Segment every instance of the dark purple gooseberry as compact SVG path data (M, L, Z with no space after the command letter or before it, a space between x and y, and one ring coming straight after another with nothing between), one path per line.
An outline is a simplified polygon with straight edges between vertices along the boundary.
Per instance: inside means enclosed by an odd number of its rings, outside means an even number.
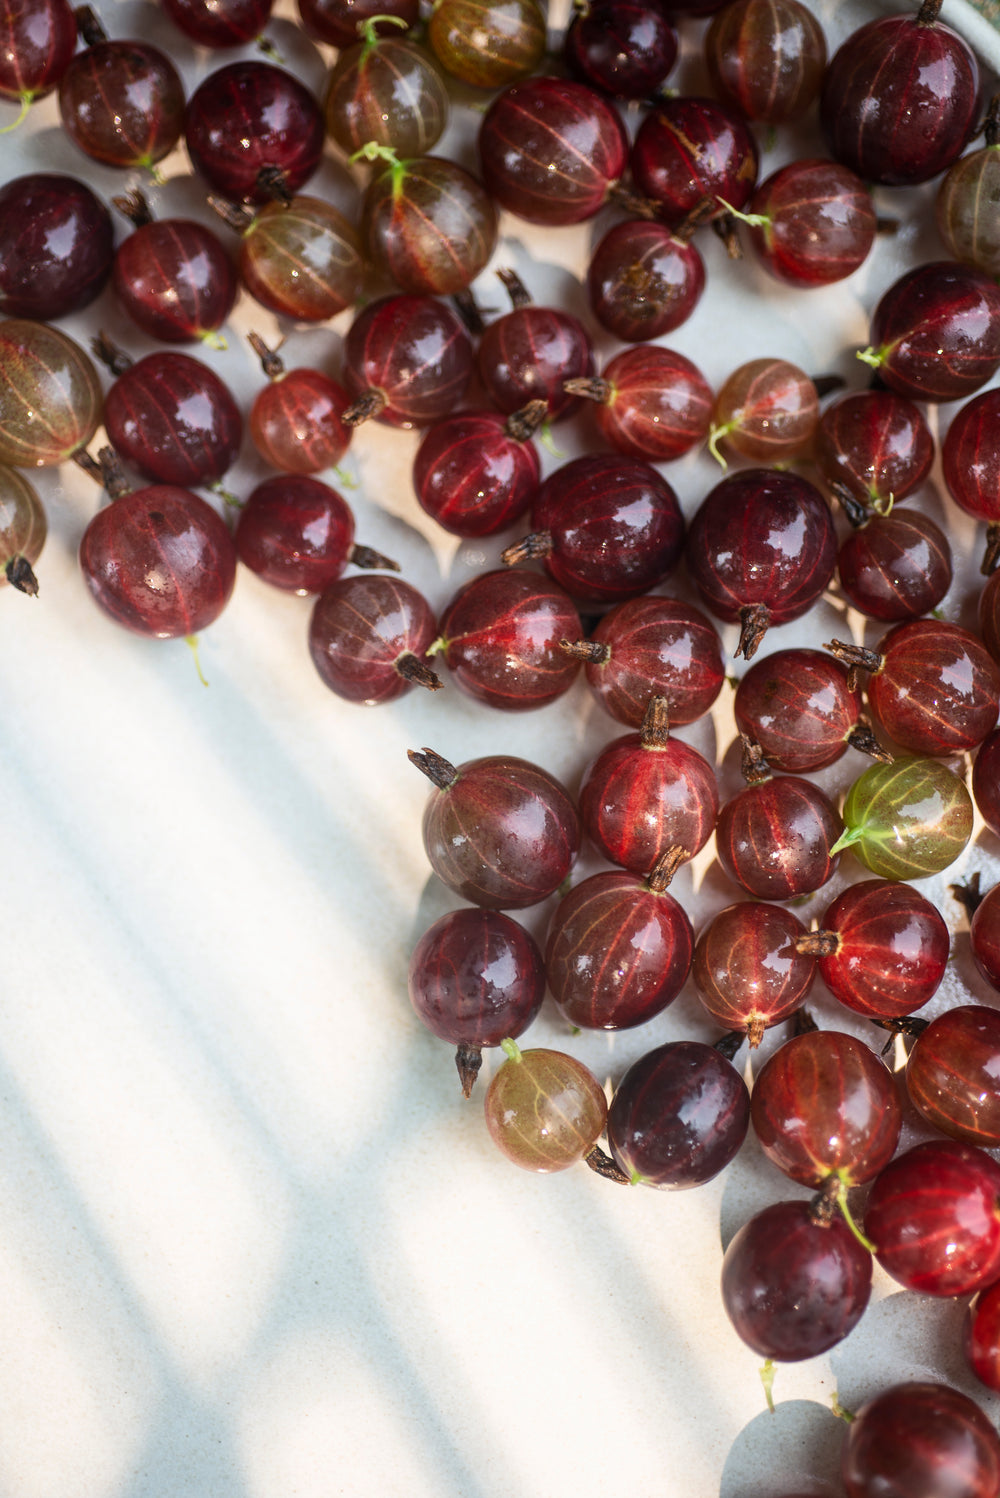
M408 752L411 761L435 783L423 817L423 841L432 870L458 896L484 908L509 909L524 908L541 902L557 890L571 870L578 853L581 831L577 809L565 789L552 775L532 763L510 755L495 755L466 762L457 768L430 750Z
M341 419L349 404L349 396L340 384L314 367L301 367L286 371L282 360L255 335L250 334L250 342L260 357L268 382L255 397L249 413L248 426L253 444L266 462L283 471L301 474L314 474L339 463L350 442L351 433Z
M862 693L849 685L847 670L823 651L804 648L792 648L772 653L754 662L738 683L733 707L738 731L756 742L769 766L784 773L806 774L836 762L849 745L878 758L889 758L874 741L870 728L860 723Z
M816 385L802 370L788 361L765 356L739 365L726 379L715 396L709 432L708 449L724 468L728 466L727 457L735 454L746 460L775 466L810 449L819 418L819 397Z
M111 273L113 257L113 230L109 211L85 183L67 175L34 173L9 180L0 189L0 313L15 317L55 319L85 307L97 297Z
M907 398L884 389L847 394L830 404L820 416L815 441L815 460L825 481L841 501L879 510L910 495L927 478L934 460L934 443L922 411Z
M239 252L239 273L244 286L257 301L273 312L299 321L318 322L332 318L358 300L365 280L365 266L358 232L334 206L309 195L297 195L288 203L274 201L261 207L244 230Z
M363 38L344 48L329 75L323 107L326 133L350 157L370 143L394 149L401 157L416 158L430 151L442 135L448 119L449 99L443 78L432 57L422 48L400 35L378 37L370 23L365 25Z
M319 593L342 574L348 564L399 569L382 557L354 544L354 517L345 500L335 489L308 475L280 474L264 481L253 490L240 510L234 537L239 560L273 586L297 593Z
M841 590L853 606L868 617L885 622L901 622L928 614L943 600L951 585L953 574L951 548L943 531L923 513L907 508L872 517L847 537L838 554L837 569Z
M620 603L601 618L588 641L566 643L583 660L587 683L602 706L613 718L636 729L641 725L651 693L665 698L670 722L676 727L696 720L709 710L721 691L725 674L718 632L702 612L690 605L669 597L643 596Z
M585 830L605 858L637 875L647 874L665 853L676 849L677 861L694 857L710 838L719 809L719 792L713 767L698 751L682 741L669 736L665 699L653 696L639 731L614 739L587 765L579 792L580 813Z
M897 393L915 400L942 402L965 399L993 377L1000 365L1000 289L991 278L968 266L944 261L920 265L897 280L883 295L875 308L870 327L871 346L858 356L877 370L884 383Z
M297 0L297 8L303 27L308 34L339 49L347 48L357 42L362 24L371 21L378 35L398 35L400 30L414 26L419 16L419 0Z
M408 977L409 996L416 1013L433 1034L456 1047L456 1061L464 1095L469 1098L481 1065L481 1048L499 1045L504 1038L516 1038L528 1028L540 1009L545 991L545 972L540 952L532 936L518 922L498 911L465 907L442 916L420 938L410 958Z
M968 750L979 744L996 724L1000 703L1000 669L978 637L959 626L932 619L916 619L898 625L882 639L876 652L835 641L829 647L847 665L871 672L867 686L868 701L875 720L895 743L916 755L943 756Z
M323 118L314 96L286 70L265 62L246 61L230 64L208 75L189 99L184 136L193 165L216 192L233 201L263 203L274 197L295 194L319 166L324 141Z
M516 277L504 275L511 287L515 308L487 326L480 339L476 362L485 391L501 412L510 415L536 398L547 401L547 420L557 420L579 409L580 400L565 391L564 384L567 379L590 377L594 372L594 355L590 336L577 318L563 310L532 305Z
M965 1498L990 1498L1000 1490L1000 1443L992 1423L969 1397L937 1381L899 1383L877 1395L857 1411L845 1434L841 1470L847 1498L905 1498L916 1493L961 1495Z
M465 290L486 266L496 245L498 222L496 210L481 184L460 165L440 157L424 156L408 160L394 159L372 178L362 201L360 229L372 266L388 275L405 292L446 295Z
M833 575L837 549L836 534L828 505L814 485L792 473L753 468L728 476L716 485L696 511L689 528L686 556L689 572L707 607L722 620L741 623L741 635L735 654L750 660L769 625L786 623L804 614L828 587Z
M216 347L225 342L217 336L234 305L238 287L236 271L230 257L215 232L199 222L180 218L142 222L119 246L114 258L113 279L114 290L125 311L142 332L165 343L186 343L201 340Z
M984 131L986 144L955 161L938 187L935 203L935 217L939 232L949 254L955 259L975 267L994 277L1000 274L1000 236L997 231L995 205L1000 198L1000 95L991 100Z
M871 1298L872 1258L827 1197L812 1201L777 1202L752 1217L731 1240L724 1257L721 1282L723 1305L739 1337L760 1356L773 1361L799 1361L818 1355L842 1341L857 1323Z
M984 572L992 571L1000 551L1000 442L997 437L997 428L1000 421L1000 392L991 389L965 404L951 420L942 447L943 472L948 493L960 508L988 526L987 550L983 565Z
M546 705L563 695L573 684L580 664L559 648L559 641L580 631L579 615L565 591L534 572L504 568L475 576L452 598L441 617L438 649L458 686L468 695L490 707L510 711L523 711Z
M259 39L271 15L272 0L161 0L164 11L183 34L201 46L214 49L238 46Z
M826 41L819 21L799 0L733 0L714 18L706 34L704 45L709 77L718 96L741 112L747 119L773 125L801 118L819 92L827 59Z
M470 340L456 314L431 296L401 294L373 301L354 319L344 342L344 382L356 401L344 417L351 426L371 416L389 425L401 427L423 426L452 413L461 401L473 373L473 354Z
M705 200L718 205L711 217L719 217L727 211L723 204L739 210L745 207L756 185L758 170L758 150L748 126L740 114L710 99L682 97L662 102L640 124L631 153L631 168L639 190L662 205L660 217L673 228L679 227Z
M80 564L89 589L100 607L119 624L139 634L160 638L190 637L213 622L230 598L235 581L236 553L224 520L202 499L185 489L171 485L154 485L123 495L98 512L86 528L80 544Z
M396 700L416 684L435 690L442 684L426 663L426 653L437 634L436 621L426 600L416 589L398 577L372 572L344 576L329 584L317 598L310 619L308 642L311 657L325 685L345 700L369 706Z
M1000 662L1000 572L994 571L984 586L980 595L978 614L979 631L982 639L994 660Z
M979 71L972 51L958 35L936 20L942 0L924 0L917 15L880 16L854 31L833 56L826 71L820 101L821 123L831 154L867 182L899 186L925 182L950 166L961 152L974 127L979 105Z
M13 467L38 467L58 465L85 447L101 422L103 394L95 367L84 349L58 329L32 320L11 318L0 322L0 461Z
M745 1082L721 1050L696 1041L674 1041L657 1047L632 1064L617 1086L609 1109L607 1129L609 1147L616 1164L633 1182L663 1189L685 1189L705 1183L720 1173L735 1157L746 1135L749 1119L749 1098Z
M64 130L77 147L89 157L105 165L122 168L143 167L150 169L172 151L183 133L185 100L182 80L170 59L162 51L141 41L100 40L76 55L61 77L58 92L60 116Z
M840 855L832 852L843 825L830 798L813 783L791 776L780 776L750 784L721 807L716 826L716 851L724 871L752 895L763 900L789 900L819 889L835 873Z
M571 1025L592 1029L618 1029L639 1026L661 1012L677 997L690 971L694 940L691 923L681 904L667 891L671 869L654 868L645 878L622 872L599 873L585 880L561 899L550 920L545 947L545 967L550 990L562 1015Z
M628 220L609 229L594 251L588 267L586 285L591 311L604 328L625 343L636 343L662 337L683 324L696 308L705 286L705 264L691 237L685 238L681 229L675 232L660 224L643 220Z
M976 806L985 823L996 836L1000 837L1000 728L993 730L982 743L973 764L971 786Z
M802 1006L812 986L817 968L814 959L798 951L796 943L808 933L802 923L787 908L756 901L746 901L726 907L712 918L698 936L691 975L701 1003L713 1020L729 1031L738 1031L747 1036L751 1049L758 1047L766 1030L788 1018Z
M66 0L4 0L0 13L0 97L20 103L21 107L18 123L34 99L43 97L54 88L73 57L77 39L77 24L73 10Z
M816 1030L792 1037L774 1052L756 1076L751 1101L751 1123L766 1155L783 1173L804 1186L819 1188L833 1175L845 1189L871 1180L893 1159L902 1127L902 1108L893 1074L870 1048L852 1035L833 1030Z
M596 425L603 439L618 452L654 462L674 461L704 441L708 434L713 402L712 390L696 365L683 355L656 344L627 348L610 360L600 379L568 380L565 388L594 401Z
M763 268L781 282L802 288L830 285L851 275L865 262L875 242L877 219L870 192L861 179L844 166L824 160L811 159L792 162L772 174L755 190L746 214L749 241Z
M906 1090L919 1113L939 1131L959 1141L987 1148L1000 1146L1000 1079L997 1075L996 1057L1000 1052L1000 1014L997 1009L978 1004L964 1004L944 1011L921 1030L912 1046L905 1070Z
M615 97L633 100L648 99L668 76L677 58L678 38L657 0L588 0L587 4L575 9L563 43L563 53L571 72L582 81Z
M14 469L0 466L0 585L9 583L18 590L32 596L37 595L38 585L32 566L41 553L47 536L47 519L41 500L34 487L23 474Z
M509 417L485 410L446 417L427 430L414 457L413 488L422 509L451 534L469 538L495 534L516 522L529 509L541 479L538 453L530 438L532 424L515 413Z
M496 90L532 73L542 61L546 45L546 12L537 0L437 0L428 21L428 41L442 65L451 75L472 86Z
M181 352L164 351L150 354L123 370L110 388L105 401L104 420L108 438L118 453L145 475L160 483L180 485L210 484L219 480L238 455L242 436L242 417L230 391L214 372L199 361Z
M601 455L578 458L558 469L539 487L532 509L533 534L503 552L504 565L515 565L531 558L542 558L547 571L575 600L598 604L614 603L642 594L663 581L678 561L683 546L684 520L674 491L652 466L640 460Z
M981 899L972 916L970 926L970 940L972 955L979 971L985 980L996 990L1000 991L1000 885L994 885Z
M594 217L603 207L625 171L628 159L628 138L615 106L584 84L544 76L511 85L493 101L478 132L481 170L486 189L502 208L532 223L548 226L575 224Z
M950 948L949 930L939 911L924 895L906 883L881 879L869 879L849 886L823 911L818 932L811 934L804 945L818 956L820 976L839 1003L866 1017L898 1017L912 1013L931 999L944 975Z

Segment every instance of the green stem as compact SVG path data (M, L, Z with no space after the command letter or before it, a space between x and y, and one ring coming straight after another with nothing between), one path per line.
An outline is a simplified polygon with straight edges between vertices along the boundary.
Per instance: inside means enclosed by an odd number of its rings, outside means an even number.
M768 1357L760 1369L760 1376L768 1408L771 1413L775 1414L775 1406L773 1396L773 1386L776 1370L774 1361Z
M504 1038L500 1043L501 1047L510 1061L521 1062L521 1052L515 1041L510 1038Z
M708 450L719 463L724 470L728 468L728 463L725 457L720 451L717 443L735 429L736 423L730 422L718 427L714 422L711 426L707 443Z
M875 1245L866 1237L854 1219L849 1207L847 1200L848 1189L846 1183L840 1178L837 1193L837 1205L848 1227L861 1246L874 1256L876 1250Z
M722 198L717 196L716 201L734 218L752 227L756 227L765 229L770 227L772 221L769 216L758 214L746 214L736 209Z
M867 349L857 352L856 356L860 361L865 363L873 369L880 369L885 359L885 350L876 351L870 345Z
M32 94L25 94L20 97L22 99L20 112L15 120L9 125L0 129L0 135L8 133L14 130L22 123L26 116L33 100Z
M200 680L203 686L208 687L209 684L203 673L200 662L197 636L192 634L185 637L185 641L191 650L197 673Z
M851 827L845 827L844 831L830 849L831 856L851 846L862 839L864 835L864 830L863 826Z

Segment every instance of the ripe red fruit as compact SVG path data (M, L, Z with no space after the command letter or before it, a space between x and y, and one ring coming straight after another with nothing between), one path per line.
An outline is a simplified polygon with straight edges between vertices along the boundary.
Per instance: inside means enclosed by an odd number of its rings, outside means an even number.
M308 641L311 658L325 684L343 699L369 706L395 700L417 684L435 691L442 684L426 663L425 656L437 633L435 618L423 596L403 579L378 573L361 573L337 579L328 585L317 599L310 618Z
M85 183L69 176L52 173L33 173L7 181L0 189L0 312L13 317L56 319L87 306L98 296L110 275L114 256L112 222L107 208Z
M815 458L824 479L842 502L853 499L861 507L879 509L902 499L914 491L929 474L934 458L934 445L927 423L919 408L904 397L887 390L872 390L845 395L827 407L820 417L816 435Z
M693 243L694 223L675 232L658 223L644 220L628 220L609 229L594 251L588 267L586 285L591 310L602 326L623 342L634 343L662 337L683 324L696 308L705 287L704 260Z
M541 399L547 402L546 418L551 421L567 416L578 407L579 401L564 390L566 380L593 375L595 365L591 339L580 320L562 309L535 306L519 278L512 272L498 272L510 295L514 309L489 324L482 333L476 357L480 378L490 399L505 415L517 412L529 402Z
M700 1001L713 1020L727 1029L746 1033L751 1049L759 1045L766 1029L785 1020L803 1005L814 981L816 966L813 957L800 953L796 945L806 934L805 928L792 912L775 905L752 900L728 906L716 914L700 932L695 951L692 976Z
M755 781L721 806L716 827L716 850L724 871L751 894L762 900L787 900L818 890L835 872L840 855L831 852L843 825L830 798L813 783L791 776L779 776Z
M184 127L185 96L181 76L165 53L145 42L130 40L108 40L98 26L91 41L90 26L82 26L88 45L74 57L59 81L59 111L64 130L77 147L89 157L109 167L152 167L174 150Z
M991 278L973 268L944 260L921 265L899 278L882 296L872 316L870 332L871 346L858 356L878 371L882 380L896 393L917 400L939 402L964 399L990 380L1000 366L1000 290Z
M910 884L890 880L870 879L849 886L827 907L820 920L820 930L806 938L805 947L818 955L820 973L829 990L845 1006L868 1017L891 1017L913 1013L933 996L944 976L950 949L949 929L937 908Z
M136 227L121 243L114 257L113 284L118 299L136 326L150 336L169 343L205 342L217 346L225 346L218 333L234 306L238 288L237 274L230 257L215 232L195 220L176 218L154 221L142 194L134 193L114 201Z
M709 74L717 95L743 113L747 119L773 124L797 119L807 110L821 87L827 54L824 33L814 14L797 0L732 0L713 20L706 33L704 47Z
M241 61L217 70L204 79L189 100L184 134L192 163L214 190L231 200L263 204L273 197L296 194L320 164L324 138L322 115L312 94L288 70L260 61Z
M755 191L746 214L749 241L764 268L779 281L801 288L830 285L851 275L865 262L875 242L877 219L870 193L862 180L845 167L819 158L791 162L768 177Z
M413 462L413 488L419 503L426 513L451 534L470 538L498 533L520 519L532 504L540 479L540 461L530 434L545 415L545 403L540 400L509 416L489 411L462 413L441 419L425 432Z
M310 365L286 371L280 357L266 346L258 335L251 333L248 340L259 356L269 383L255 396L248 418L250 436L260 455L273 467L290 473L313 474L337 465L349 445L351 432L341 419L350 402L347 393L339 383Z
M970 1398L946 1385L927 1381L896 1384L862 1405L847 1428L841 1467L847 1498L914 1498L917 1493L940 1498L995 1498L1000 1491L1000 1441L991 1422Z
M95 367L84 349L59 329L32 320L11 318L0 322L0 461L14 467L56 466L87 445L100 423L104 398Z
M271 477L255 487L241 508L235 531L235 544L240 560L268 583L283 590L302 593L319 593L341 575L348 564L397 570L396 564L364 547L354 546L354 517L344 498L332 487L310 476L284 474Z
M850 746L881 760L890 757L876 742L870 728L860 721L862 694L850 686L846 669L821 651L792 648L757 659L740 680L733 703L738 732L755 742L770 768L793 774L809 773L835 762Z
M682 97L661 102L641 123L631 152L631 167L639 190L662 205L660 216L672 228L677 228L706 201L716 206L709 216L716 219L727 211L723 205L744 209L756 185L759 159L756 143L742 114L710 99Z
M471 343L459 319L448 307L431 296L403 294L385 297L369 304L354 320L344 342L344 375L346 387L356 400L344 415L349 426L372 417L389 425L407 428L428 424L451 413L461 399L474 371Z
M242 436L242 416L229 389L210 368L185 353L166 351L150 354L134 363L116 360L116 352L102 341L100 347L112 360L118 376L108 392L103 416L109 440L118 453L152 480L166 484L195 485L218 482L237 456Z
M328 78L324 107L326 132L350 156L372 143L391 148L404 157L419 157L432 149L444 131L450 108L445 82L431 55L398 32L380 37L373 19L363 24L361 41L355 36L344 46Z
M920 1031L912 1047L905 1071L907 1091L916 1108L934 1127L955 1140L993 1149L1000 1143L1000 1079L996 1074L996 1058L1000 1051L1000 1012L980 1004L964 1004L945 1010Z
M611 447L627 456L643 458L653 462L667 462L679 458L703 441L708 434L712 405L712 390L694 363L682 355L659 345L645 345L624 349L609 362L600 379L569 379L563 389L595 402L596 428Z

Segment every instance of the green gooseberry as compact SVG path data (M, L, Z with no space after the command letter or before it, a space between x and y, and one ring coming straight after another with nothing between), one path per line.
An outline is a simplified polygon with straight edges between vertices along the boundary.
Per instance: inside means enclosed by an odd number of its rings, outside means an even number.
M973 828L973 802L963 780L939 760L903 756L888 763L877 763L864 772L848 790L843 809L845 828L831 852L850 847L860 861L876 876L891 880L919 879L940 872L956 860L968 843Z

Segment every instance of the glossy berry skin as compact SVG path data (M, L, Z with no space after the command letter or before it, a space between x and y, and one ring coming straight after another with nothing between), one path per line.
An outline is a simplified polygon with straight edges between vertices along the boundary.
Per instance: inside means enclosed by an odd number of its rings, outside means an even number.
M0 322L0 462L15 467L57 466L87 444L96 431L102 416L103 394L94 365L82 347L58 329L32 320L11 318Z
M114 257L113 284L118 300L137 327L149 336L168 343L189 343L215 333L224 324L235 302L238 288L237 272L227 251L212 230L194 220L166 219L142 225L124 239Z
M738 732L757 742L769 767L789 774L806 774L833 763L846 751L858 726L862 703L860 692L849 688L847 670L822 651L795 648L776 652L755 661L739 681L734 700L734 711Z
M996 1057L1000 1052L1000 1013L994 1008L978 1004L963 1004L943 1011L918 1035L909 1055L905 1075L907 1091L918 1112L936 1129L954 1139L990 1150L1000 1144L1000 1079L997 1075Z
M255 397L248 416L248 427L253 444L263 459L273 467L290 473L313 474L337 465L347 449L352 434L341 419L350 402L347 393L339 383L315 368L301 367L285 372L262 388Z
M239 560L276 588L299 593L319 593L340 576L350 561L354 543L354 519L348 504L336 490L312 477L288 474L274 476L255 487L241 508L234 538Z
M480 1047L496 1046L506 1037L517 1038L537 1016L545 991L545 971L537 943L521 925L501 912L463 907L440 918L421 936L410 958L408 981L409 997L417 1014L434 1035L453 1044Z
M563 53L572 74L589 85L618 98L641 100L650 97L666 79L676 61L678 45L677 36L656 0L592 0L585 11L576 11L564 36Z
M748 786L722 806L716 826L716 848L723 871L751 894L761 900L787 900L818 890L833 875L839 860L833 849L841 824L831 800L811 782L788 776L779 776Z
M984 586L979 599L978 620L979 634L994 660L1000 662L1000 572L994 571Z
M970 924L970 938L972 954L980 973L994 989L1000 991L1000 885L994 885L983 897L974 912Z
M726 377L714 400L709 438L710 451L725 464L725 458L734 454L753 463L775 465L810 449L820 415L818 394L814 382L800 369L788 361L769 357L747 361Z
M189 99L185 127L185 138L193 166L206 179L214 191L235 202L264 203L273 195L267 184L266 172L278 172L285 192L295 194L318 167L324 142L323 119L318 105L309 91L285 69L258 60L233 63L208 75Z
M534 443L511 434L506 419L500 412L482 411L447 416L426 430L414 459L413 488L421 508L450 534L471 538L495 534L518 521L530 507L540 482L540 462Z
M807 932L795 915L782 907L751 900L728 906L713 916L699 935L695 952L692 977L701 1003L713 1020L727 1030L745 1031L751 1047L758 1046L766 1029L788 1018L804 1003L815 978L815 959L799 952L796 944Z
M240 280L253 297L272 312L300 321L317 322L332 318L359 299L365 279L365 266L359 236L354 226L333 206L317 198L299 194L288 204L278 201L263 205L241 239L239 254Z
M0 98L18 101L25 105L51 92L70 63L76 47L77 27L74 12L66 0L5 0L0 12Z
M676 898L629 873L609 872L591 876L562 897L550 921L545 946L545 966L549 987L561 1014L572 1025L590 1029L621 1029L643 1024L671 1004L682 988L690 969L694 940L691 922Z
M550 1173L566 1169L582 1160L593 1148L604 1129L607 1116L607 1104L603 1090L591 1072L573 1057L547 1049L537 1048L518 1053L517 1058L508 1059L494 1075L485 1098L486 1125L493 1142L512 1163L537 1172Z
M297 0L297 8L303 27L307 34L340 49L351 47L358 39L360 26L371 20L378 35L401 35L404 28L414 27L419 15L419 0L371 0ZM376 16L392 16L403 22L405 27L400 27L389 21L376 22Z
M545 706L570 690L580 664L558 648L560 639L575 638L580 629L579 614L564 591L536 573L520 569L500 569L472 577L449 602L439 622L443 658L457 685L475 700L496 709L519 712Z
M992 524L1000 523L1000 442L995 434L1000 416L1000 393L990 390L969 401L956 413L947 430L942 447L943 474L949 495L960 508L977 519Z
M985 1151L962 1143L947 1141L920 1144L898 1156L877 1176L866 1207L864 1231L876 1248L876 1258L888 1274L905 1288L943 1297L972 1294L1000 1277L1000 1167Z
M310 655L323 682L343 700L374 707L406 694L414 683L413 663L421 664L438 631L435 618L422 594L398 577L366 572L339 578L327 586L316 600L310 619L308 641ZM423 685L433 684L422 678Z
M1000 197L1000 154L996 141L987 135L987 145L971 151L954 162L939 186L935 200L935 221L948 254L958 261L975 267L994 277L1000 274L1000 236L997 231L995 206Z
M41 553L47 536L47 517L39 495L27 478L17 470L0 466L0 587L9 583L30 595L37 594L37 581L30 569Z
M441 73L426 51L395 31L392 35L359 41L344 48L331 71L324 100L325 131L348 156L371 142L394 150L401 158L421 157L433 148L446 127L449 111L448 95Z
M832 403L820 415L815 444L815 459L825 481L836 492L843 492L865 506L877 508L902 499L913 492L929 474L934 460L934 443L921 409L904 397L887 390L872 390L845 395Z
M472 86L487 89L501 88L531 74L543 59L546 43L546 15L536 0L438 0L431 13L428 24L428 41L439 62L451 75Z
M432 868L441 880L462 898L485 908L507 909L525 908L540 902L556 891L568 874L578 853L581 829L575 805L561 784L545 770L512 755L496 755L473 760L450 770L454 778L431 793L423 818L423 842Z
M705 58L715 94L751 120L774 124L798 119L807 110L820 89L827 56L824 32L813 14L797 0L736 0L715 16L705 36Z
M986 824L995 835L1000 837L1000 729L995 729L984 740L974 760L971 785L976 807Z
M662 204L660 216L674 230L707 199L720 205L712 217L719 217L726 211L721 202L739 210L746 207L757 181L759 159L756 143L742 115L710 99L682 97L664 102L642 120L629 158L638 191Z
M7 316L52 320L88 306L102 290L110 274L114 255L112 222L108 210L83 181L56 173L34 173L9 180L0 189L0 312Z
M983 1290L971 1301L967 1309L963 1329L963 1347L968 1364L977 1378L988 1388L1000 1393L1000 1282Z
M1000 1441L990 1420L969 1397L946 1385L929 1381L895 1384L860 1407L847 1430L842 1456L841 1473L847 1498L913 1498L917 1494L956 1498L996 1498L1000 1490Z
M829 585L836 561L836 535L827 503L813 485L793 474L753 467L723 479L701 503L690 524L686 555L689 573L708 609L727 622L741 621L743 629L736 654L750 660L767 625L787 623L805 613Z
M457 316L433 297L401 294L370 302L354 320L344 341L344 380L349 393L356 397L370 397L377 408L372 414L382 423L403 428L426 425L453 412L463 395L474 370L471 343Z
M163 351L145 356L120 375L111 387L105 401L104 421L110 442L120 455L157 483L195 486L219 480L238 455L242 434L242 418L230 391L212 370L184 353Z
M723 1259L721 1288L724 1307L739 1337L759 1355L778 1362L805 1360L836 1346L853 1329L869 1302L872 1272L872 1258L839 1215L818 1220L809 1201L775 1203L750 1219L731 1240Z
M629 220L612 226L594 249L587 271L586 288L591 309L601 326L625 343L637 343L659 338L685 323L701 299L705 284L705 266L697 247L655 221Z
M495 248L498 228L496 209L479 182L461 166L439 157L427 156L391 164L373 177L363 198L360 227L371 263L389 276L405 292L449 295L466 289L485 267Z
M973 268L943 261L922 265L902 276L881 296L870 323L871 362L888 388L911 399L936 402L966 399L990 379L1000 366L1000 290L992 279Z
M212 49L238 46L255 40L260 37L270 17L273 0L196 0L162 0L162 8L181 32L199 45Z
M755 1077L751 1103L751 1123L766 1155L785 1174L802 1185L817 1188L833 1175L847 1188L872 1180L893 1159L902 1127L902 1108L894 1079L887 1066L868 1046L851 1035L829 1029L793 1036L774 1052Z
M648 1052L630 1067L616 1087L609 1110L607 1130L610 1151L618 1166L635 1182L662 1189L677 1190L698 1186L718 1175L735 1157L746 1135L749 1117L749 1098L745 1082L730 1061L715 1048L696 1041L672 1041Z
M917 619L931 612L942 601L951 586L953 574L951 548L943 531L920 511L899 508L884 516L877 515L847 537L838 555L837 569L841 590L853 606L868 617L887 623Z
M511 85L493 101L478 132L481 173L486 189L501 207L529 222L550 227L579 223L595 216L608 200L610 190L621 178L628 162L628 139L616 108L586 85L544 76Z
M925 23L914 14L883 16L856 29L833 56L826 71L820 102L821 125L831 154L865 181L896 187L921 183L946 170L961 152L975 124L979 90L979 71L972 51L957 34L935 20Z
M779 281L800 288L829 285L849 277L865 262L875 242L876 216L870 193L863 182L847 168L825 160L809 159L791 163L769 176L757 189L750 202L749 213L767 220L762 224L750 224L748 238L763 268Z
M676 727L696 720L709 710L721 691L725 674L718 632L701 611L679 600L658 596L645 596L620 603L601 618L590 637L596 653L584 666L587 683L606 712L619 721L635 729L641 725L651 692L666 699L670 723Z
M77 54L61 77L58 89L60 114L64 130L79 149L93 159L112 167L151 167L174 149L183 131L185 100L182 80L170 59L160 50L140 41L102 41Z
M604 440L619 453L656 462L674 461L705 440L708 433L713 399L711 388L695 364L684 356L659 345L626 348L609 362L600 381L595 383L602 392L595 406L596 425Z
M120 497L98 512L84 530L79 555L84 578L96 602L115 622L137 634L159 638L190 637L213 622L229 600L235 583L236 553L224 521L204 500L184 489L169 485L153 485Z
M944 977L950 949L950 937L946 923L934 904L908 884L873 878L849 886L827 908L820 921L821 933L834 935L833 950L819 956L819 973L836 1000L865 1017L896 1017L913 1013L931 999Z
M887 764L878 764L865 771L850 787L842 809L845 827L837 848L851 847L856 857L878 878L897 880L919 879L942 871L957 859L969 841L973 826L973 805L963 781L937 759L902 756Z
M489 398L501 412L510 415L532 400L543 399L548 403L547 420L558 420L579 408L579 400L564 391L565 380L593 375L594 355L590 337L580 320L560 309L527 305L518 307L488 325L480 339L477 355L478 372Z

